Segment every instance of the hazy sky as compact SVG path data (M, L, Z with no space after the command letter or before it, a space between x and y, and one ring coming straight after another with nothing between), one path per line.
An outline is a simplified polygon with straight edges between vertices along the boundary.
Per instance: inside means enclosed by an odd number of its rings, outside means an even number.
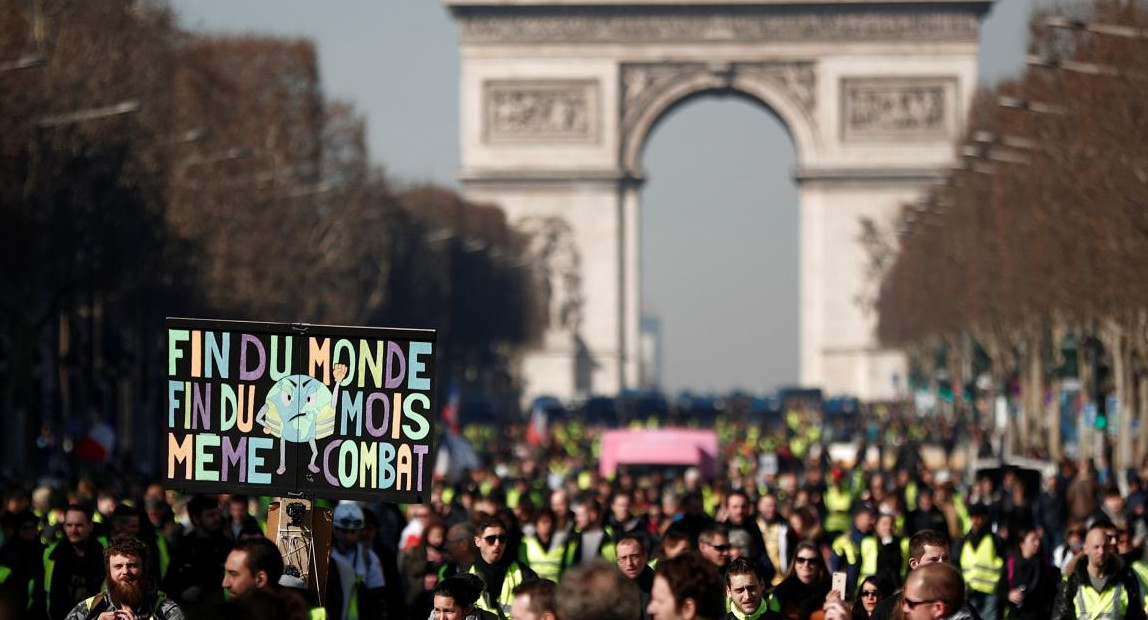
M797 196L790 174L795 162L795 150L783 126L766 111L739 99L704 98L682 107L658 127L647 146L644 161L649 180L643 193L643 305L661 317L665 352L663 381L670 392L742 389L760 394L797 381L797 344ZM458 146L458 63L456 26L439 0L171 0L185 28L224 33L250 32L311 38L317 45L326 95L351 102L367 118L371 154L397 183L433 182L457 188ZM1022 71L1028 14L1034 0L999 0L983 26L980 66L982 84Z

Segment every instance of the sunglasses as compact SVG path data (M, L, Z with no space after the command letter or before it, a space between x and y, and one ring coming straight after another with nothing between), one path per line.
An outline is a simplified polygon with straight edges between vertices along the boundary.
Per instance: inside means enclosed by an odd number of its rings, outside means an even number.
M904 596L904 602L908 607L911 610L921 605L936 602L938 599L929 599L916 601Z
M483 537L487 544L504 543L507 541L507 537L504 533L503 535L491 535Z
M705 543L709 546L713 548L720 553L728 552L731 548L730 544L715 545L710 543Z
M795 564L801 565L802 564L807 564L816 562L816 557L797 556L795 559Z
M880 592L877 590L862 590L859 595L864 598L877 598L880 596Z

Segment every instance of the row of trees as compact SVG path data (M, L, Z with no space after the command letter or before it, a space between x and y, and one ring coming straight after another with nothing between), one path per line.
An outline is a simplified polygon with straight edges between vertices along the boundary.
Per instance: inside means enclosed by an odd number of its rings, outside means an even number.
M869 235L876 261L885 271L878 302L880 339L910 349L915 370L924 378L936 377L942 367L955 385L968 384L973 355L980 353L997 394L1019 385L1023 413L1016 422L1014 448L1031 448L1056 456L1060 448L1059 395L1062 378L1079 379L1084 399L1104 412L1106 394L1117 395L1119 431L1117 465L1130 466L1148 449L1148 315L1148 153L1142 146L1148 142L1148 7L1136 0L1097 0L1032 17L1029 69L1020 77L981 94L973 102L960 164L918 204L904 208L897 238ZM1082 439L1083 456L1100 456ZM1134 416L1139 422L1138 436L1132 434Z
M18 467L34 463L29 448L37 436L44 455L97 420L115 426L125 455L134 449L136 462L155 463L154 436L163 402L164 317L169 315L315 323L432 327L440 330L439 384L465 380L506 403L514 403L509 368L516 349L537 335L545 315L535 302L526 238L509 227L500 209L467 202L450 191L432 186L397 191L369 161L363 119L348 105L324 98L312 42L249 36L218 38L184 33L164 5L133 0L55 3L0 0L0 303L0 416L11 429L4 464Z

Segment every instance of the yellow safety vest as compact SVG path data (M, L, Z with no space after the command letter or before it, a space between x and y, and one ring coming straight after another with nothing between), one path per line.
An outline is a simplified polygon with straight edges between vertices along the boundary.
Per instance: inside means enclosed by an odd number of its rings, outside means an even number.
M1078 588L1074 601L1077 620L1119 620L1125 617L1128 607L1128 596L1121 582L1100 592L1096 591L1089 583L1085 583L1083 579Z
M500 618L508 618L514 598L513 590L524 581L525 576L518 562L513 562L507 570L502 585L501 591L496 598L490 597L490 592L485 589L480 597L475 603L475 607L495 614ZM477 568L473 565L468 572L478 575Z
M160 575L161 580L165 578L171 561L170 553L167 542L163 535L157 532L156 537Z
M1143 596L1145 609L1148 609L1148 564L1143 561L1136 561L1131 564L1131 567L1137 578L1140 586L1141 593Z
M968 514L968 510L967 505L962 497L958 494L952 495L952 504L959 520L958 529L961 534L967 534L971 529L971 520Z
M830 485L826 490L823 498L828 513L825 520L825 527L826 531L847 532L850 528L850 509L853 499L852 495L847 488Z
M863 538L860 547L861 562L858 583L859 585L865 578L877 574L877 561L880 544L877 537L871 535ZM903 577L908 570L909 539L900 537L901 563L898 569Z
M565 555L566 545L554 545L548 550L544 549L540 541L535 536L528 536L523 539L522 559L537 573L540 578L547 579L557 582L567 566Z
M847 565L852 565L857 564L859 557L859 549L850 536L848 532L837 537L832 544L832 551L838 556L844 559Z
M0 584L4 584L12 573L12 569L8 566L0 565Z
M919 488L915 481L911 480L906 484L904 491L904 496L905 506L912 507L917 506L917 499L919 492Z
M997 554L992 534L985 534L975 550L970 541L963 542L960 558L960 565L969 589L979 593L990 594L994 593L1001 576L1001 571L1004 565L1004 559Z
M50 614L51 597L50 595L55 565L56 561L53 556L53 553L60 544L66 541L58 541L47 548L42 555L42 562L44 570L43 589L47 610ZM100 543L103 548L107 548L107 538L102 536L95 539Z

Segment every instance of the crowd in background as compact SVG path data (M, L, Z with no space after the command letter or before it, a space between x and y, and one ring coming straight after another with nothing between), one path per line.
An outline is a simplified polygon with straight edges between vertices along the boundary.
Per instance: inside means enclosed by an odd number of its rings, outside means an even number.
M310 617L426 620L459 617L534 618L551 603L554 618L573 620L596 599L577 595L578 583L610 578L632 584L633 604L611 604L634 619L684 617L681 597L667 599L657 586L700 589L694 612L706 596L720 599L722 614L730 618L833 618L843 607L853 619L900 617L909 608L902 591L908 571L935 562L955 565L965 584L961 608L980 619L1047 618L1063 612L1066 584L1099 585L1083 568L1100 564L1138 578L1122 586L1127 618L1134 601L1142 617L1148 570L1143 561L1148 497L1142 483L1147 471L1112 472L1065 459L1046 472L1006 467L981 470L928 467L918 450L925 439L948 441L947 454L959 443L988 441L945 419L884 418L855 425L863 443L852 462L835 462L825 445L833 424L796 415L774 428L718 421L724 468L710 477L695 468L634 467L605 478L597 468L596 429L572 422L551 425L541 442L526 442L523 430L468 429L483 462L457 478L436 480L425 504L342 503L334 504L329 577L321 600L287 567L261 573L251 564L232 567L236 546L250 560L249 542L269 536L264 519L270 499L237 495L185 496L141 475L77 476L30 486L10 480L0 514L0 581L13 610L29 618L63 619L80 603L111 586L104 549L117 535L128 534L143 542L149 588L162 592L191 617L220 617L247 575L270 575L275 586L298 592ZM718 581L673 581L673 575L710 574ZM1085 547L1102 530L1103 543L1094 558ZM515 601L532 597L542 603L515 611ZM831 582L834 573L843 573L844 584ZM593 577L606 563L610 575Z

